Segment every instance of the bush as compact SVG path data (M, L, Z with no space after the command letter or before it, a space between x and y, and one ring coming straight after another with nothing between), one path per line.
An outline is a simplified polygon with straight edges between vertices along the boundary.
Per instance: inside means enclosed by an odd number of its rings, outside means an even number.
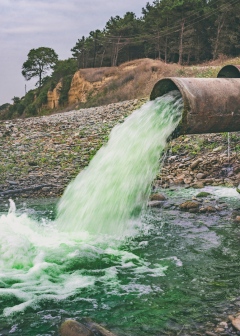
M36 116L37 114L37 109L34 103L31 104L26 107L24 113L26 118L27 117Z

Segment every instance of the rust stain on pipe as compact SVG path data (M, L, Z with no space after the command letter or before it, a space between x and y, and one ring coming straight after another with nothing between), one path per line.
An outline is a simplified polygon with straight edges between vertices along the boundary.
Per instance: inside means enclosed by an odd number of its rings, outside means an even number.
M240 79L236 78L174 78L164 78L156 83L151 93L150 98L152 100L165 94L173 90L179 90L182 96L184 104L184 109L182 119L176 130L175 135L188 134L215 133L240 131Z

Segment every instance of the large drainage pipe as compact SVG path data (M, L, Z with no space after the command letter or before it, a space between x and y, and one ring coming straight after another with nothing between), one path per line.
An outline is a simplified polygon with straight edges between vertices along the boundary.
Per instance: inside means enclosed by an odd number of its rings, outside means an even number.
M229 132L240 131L240 79L236 78L165 78L158 81L155 85L151 93L150 98L152 100L165 94L173 90L179 90L182 96L184 104L184 108L181 120L173 136L177 136L183 134L193 134L210 133Z

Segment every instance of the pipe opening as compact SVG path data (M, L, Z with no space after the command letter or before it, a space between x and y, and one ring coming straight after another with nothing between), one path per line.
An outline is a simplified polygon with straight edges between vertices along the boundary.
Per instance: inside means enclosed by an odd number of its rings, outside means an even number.
M240 78L240 66L230 65L226 65L220 70L217 76L219 78Z
M171 91L176 90L180 91L178 86L170 79L163 79L156 83L152 91L150 96L150 100L153 100L164 95L165 94L170 92ZM160 81L160 85L159 83Z

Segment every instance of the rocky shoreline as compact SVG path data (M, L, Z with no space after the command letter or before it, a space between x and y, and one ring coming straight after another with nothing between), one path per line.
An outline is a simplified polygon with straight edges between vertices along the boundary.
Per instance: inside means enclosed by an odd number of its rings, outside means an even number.
M127 116L144 103L146 99L134 100L122 102L99 107L61 113L40 117L0 122L0 200L7 198L21 198L60 197L67 185L81 170L85 168L98 149L107 141L111 129L118 123L122 123ZM239 133L232 133L229 138L227 134L215 134L182 136L169 142L168 147L159 164L159 173L153 184L153 189L164 188L174 188L175 186L199 188L210 185L214 186L221 185L232 187L237 187L240 182L240 154ZM210 336L217 335L239 335L238 331L232 327L234 321L239 324L239 316L237 313L235 318L231 317L227 320L220 319L218 325L210 324L209 329L205 334ZM224 211L224 205L204 203L201 197L181 204L179 210L193 212L204 212ZM234 299L231 309L227 313L232 315L239 311L240 297ZM165 199L155 195L151 197L153 207L159 207ZM240 213L236 213L234 219L240 218Z
M60 113L47 116L23 119L16 119L9 121L0 122L0 197L19 196L25 198L29 197L33 198L40 197L56 197L60 196L67 185L89 162L96 152L103 144L107 142L108 136L111 130L117 123L121 123L132 111L142 104L141 100L128 101L95 108L82 109L75 111Z
M67 185L89 162L99 148L105 143L112 128L144 103L146 99L134 100L122 102L99 107L60 113L47 116L0 122L0 197L19 196L24 198L31 197L59 197ZM182 136L171 141L165 154L160 163L161 169L153 185L167 188L177 184L187 188L191 187L200 188L206 185L221 185L237 187L240 182L240 156L239 133L232 133L230 141L230 145L226 134L217 134Z

